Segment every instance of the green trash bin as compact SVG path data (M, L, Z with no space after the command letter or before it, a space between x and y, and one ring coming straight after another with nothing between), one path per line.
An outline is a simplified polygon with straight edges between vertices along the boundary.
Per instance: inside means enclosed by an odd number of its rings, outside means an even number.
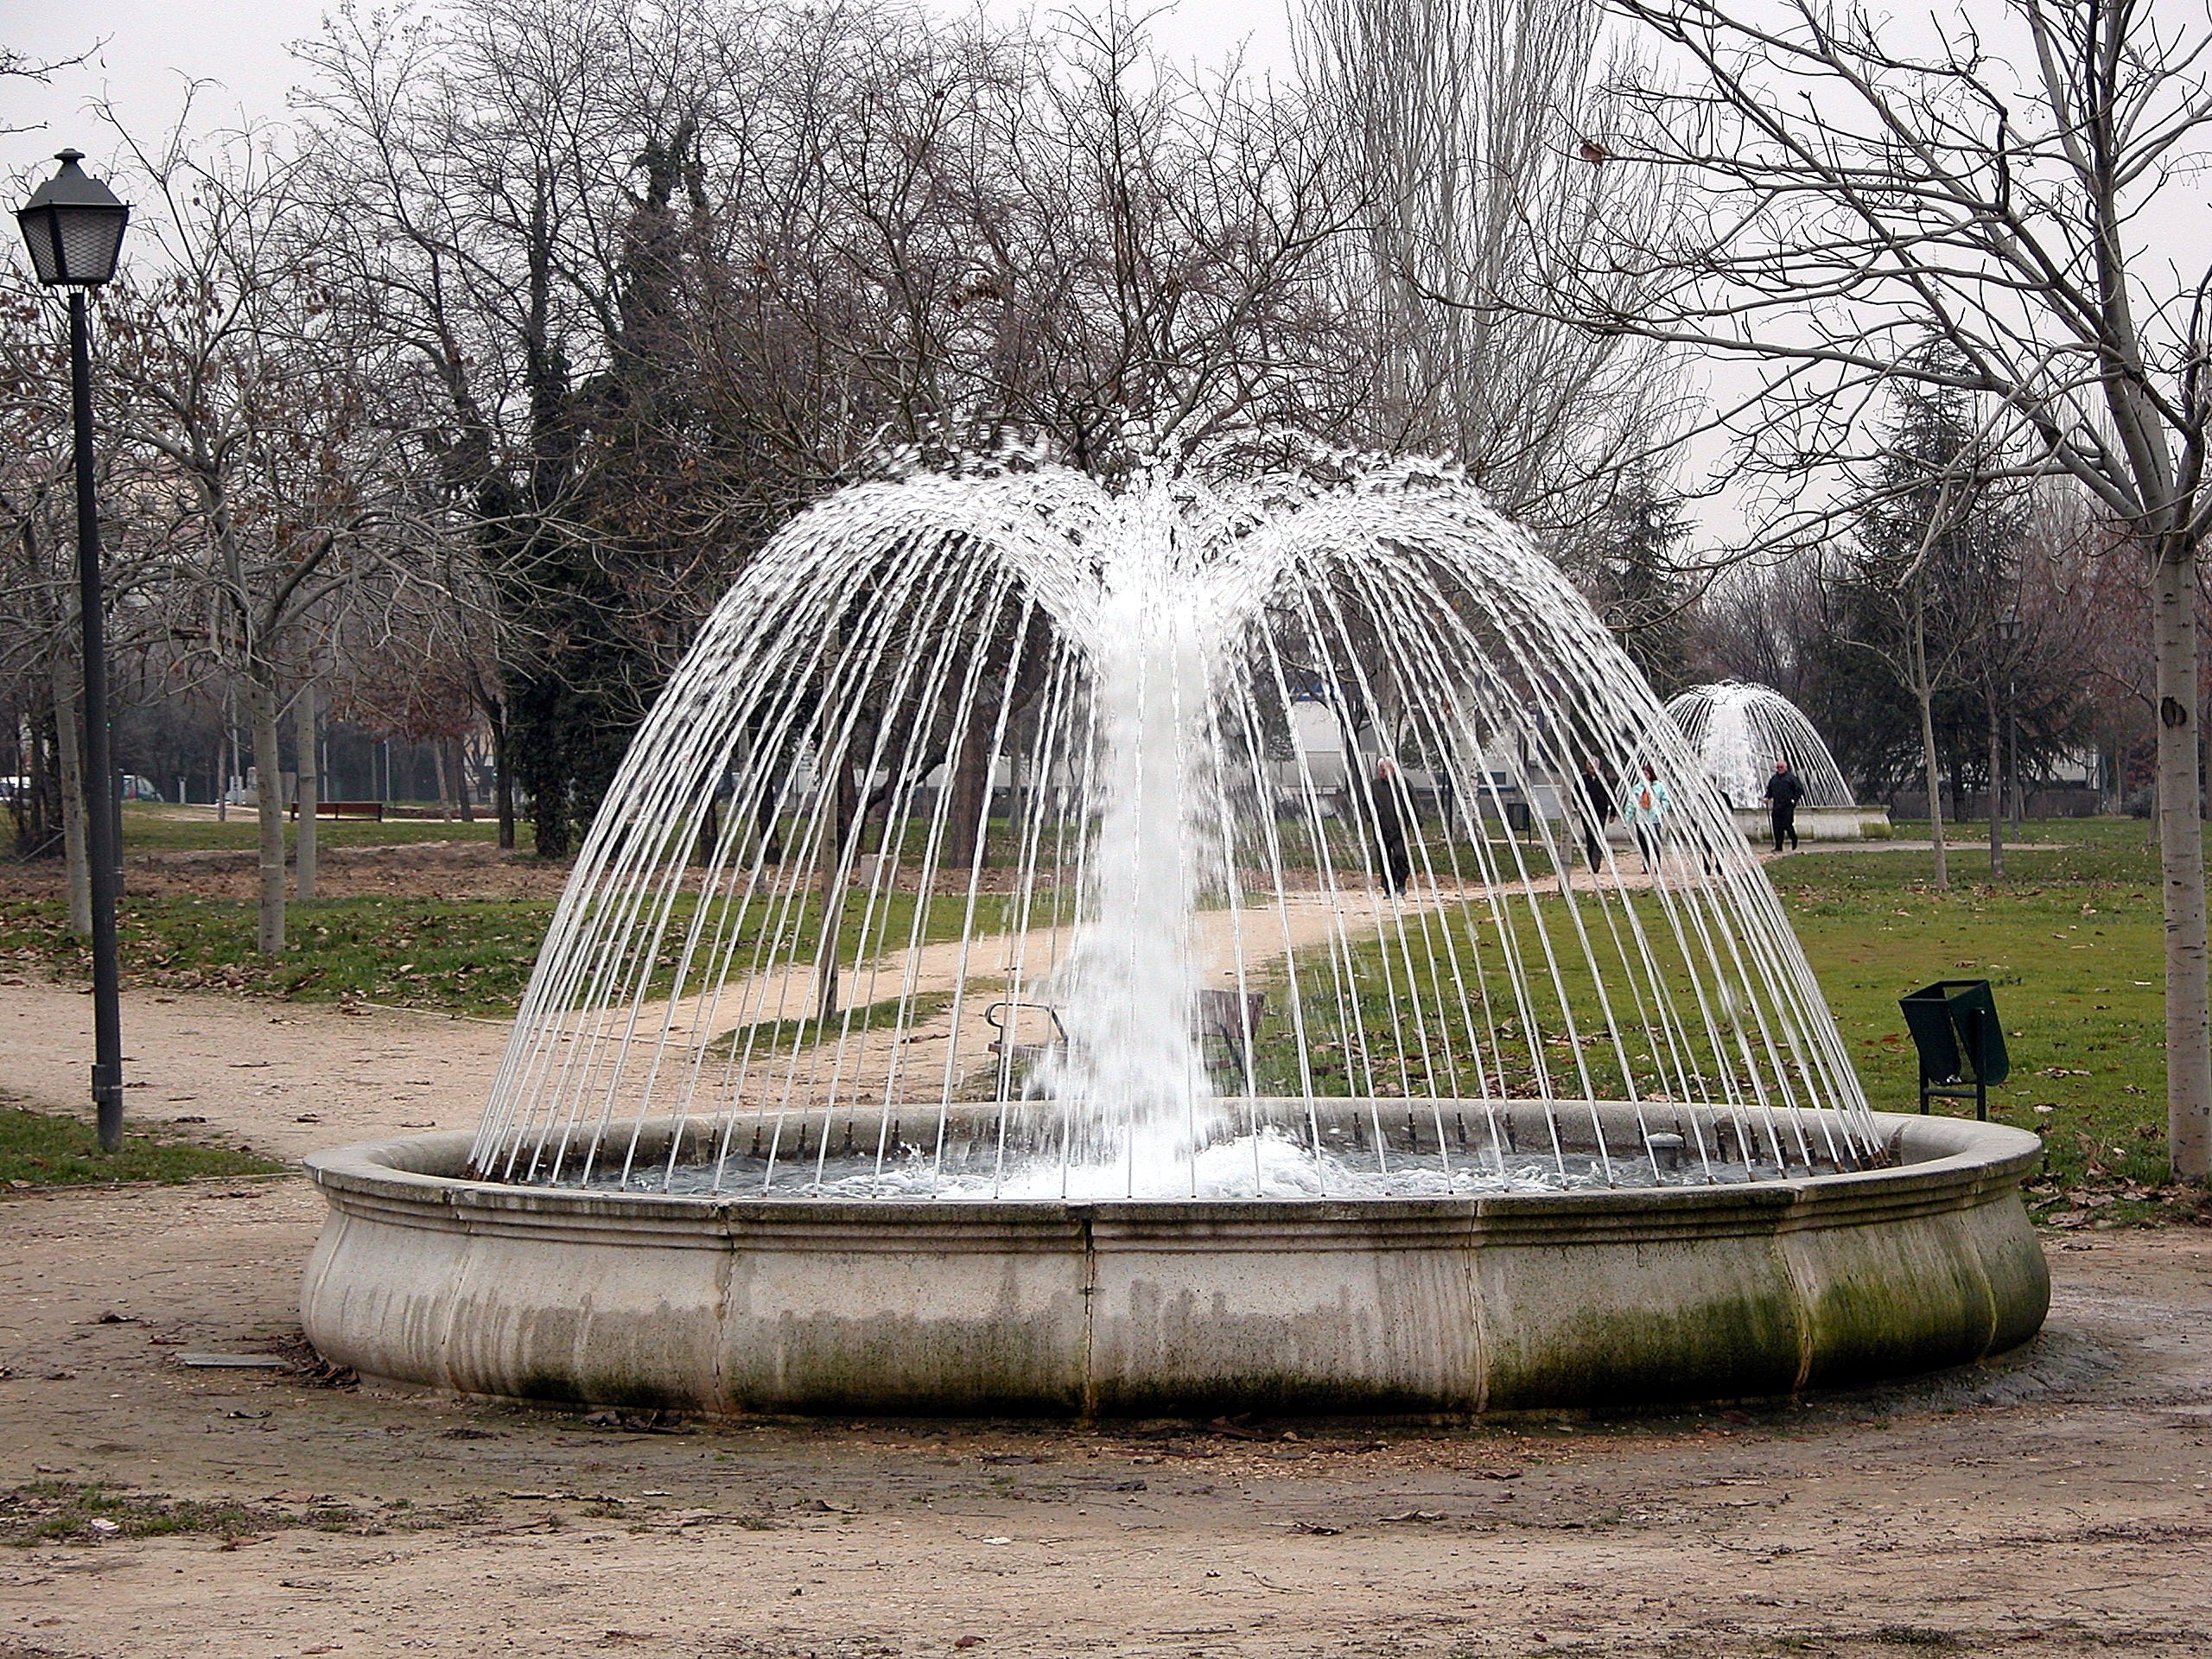
M1931 1097L1974 1098L1978 1119L1986 1120L1986 1090L2006 1080L2010 1065L1989 980L1945 980L1921 988L1899 1000L1918 1055L1920 1077L1920 1111L1928 1114Z

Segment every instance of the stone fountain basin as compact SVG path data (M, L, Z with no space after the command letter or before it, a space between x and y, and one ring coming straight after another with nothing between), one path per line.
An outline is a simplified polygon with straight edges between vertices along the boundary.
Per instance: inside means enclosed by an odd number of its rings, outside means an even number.
M527 1187L467 1179L467 1132L364 1143L308 1159L330 1211L303 1280L302 1322L321 1355L365 1376L484 1396L692 1410L1176 1415L1228 1411L1397 1414L1624 1406L1779 1396L1971 1363L2026 1342L2046 1316L2049 1274L2018 1189L2041 1157L2034 1135L1967 1120L1883 1115L1892 1166L1750 1184L1449 1198L1109 1202L853 1201L663 1197ZM1521 1116L1539 1134L1538 1109L1468 1107Z

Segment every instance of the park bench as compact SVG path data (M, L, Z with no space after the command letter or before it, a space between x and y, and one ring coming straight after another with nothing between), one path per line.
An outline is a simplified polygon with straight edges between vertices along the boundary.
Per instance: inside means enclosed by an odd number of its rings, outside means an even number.
M385 803L379 800L317 800L315 815L318 818L372 820L380 823L384 821L385 814ZM300 814L297 801L290 804L289 816L296 820Z
M1198 1042L1208 1072L1218 1077L1232 1074L1243 1090L1251 1086L1247 1060L1265 1009L1265 994L1204 988L1196 994L1190 1033ZM1055 1005L1030 1000L1006 1000L994 1002L985 1009L984 1019L999 1034L988 1046L988 1052L1028 1069L1065 1051L1068 1034Z

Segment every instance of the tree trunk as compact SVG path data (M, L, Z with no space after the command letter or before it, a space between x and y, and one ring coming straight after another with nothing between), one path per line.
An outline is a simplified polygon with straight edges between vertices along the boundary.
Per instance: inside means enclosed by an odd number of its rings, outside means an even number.
M450 822L454 816L450 779L444 741L433 740L431 746L435 783L441 821Z
M2157 789L2166 946L2166 1055L2170 1158L2175 1179L2198 1183L2212 1179L2212 998L2209 998L2206 908L2197 735L2198 648L2196 630L2196 549L2188 536L2177 534L2162 538L2153 567L2153 633L2158 696Z
M824 766L820 778L822 827L818 848L818 891L822 921L817 957L817 1020L825 1023L838 1011L838 937L841 926L843 886L842 866L844 838L846 779L850 768L841 754L834 768ZM926 905L926 894L918 901Z
M264 955L281 954L284 949L286 889L284 830L285 803L283 797L278 700L274 663L264 660L250 664L253 763L256 769L258 830L258 909L256 949Z
M497 845L501 851L512 851L516 845L516 817L512 776L507 760L504 718L495 716L492 722L492 741L494 776L494 804L498 823Z
M459 817L462 822L472 823L476 821L472 782L467 763L467 746L464 739L454 738L448 740L454 779Z
M50 667L67 888L68 932L76 938L89 939L92 931L92 902L85 789L82 773L82 730L76 683L69 659L57 652Z
M296 734L298 817L295 837L296 893L299 899L313 899L316 895L317 868L317 836L316 813L319 804L320 783L315 684L311 674L304 678L297 698Z
M984 718L985 709L979 706L970 712L959 748L953 759L948 784L951 792L943 859L943 868L961 871L963 879L986 836L989 791L993 722Z
M1990 873L1993 880L2004 880L2005 876L2003 832L2004 808L2004 779L2001 766L2000 728L1998 704L1993 685L1987 696L1988 788Z
M1943 810L1940 791L1939 761L1932 720L1932 690L1926 668L1924 617L1923 607L1916 601L1912 641L1913 689L1919 715L1935 868L1934 885L1939 890L1948 889Z
M225 699L223 734L219 747L218 762L219 776L216 795L218 822L227 822L231 779L235 774L235 714L230 696L226 692Z
M470 671L470 690L488 729L493 773L493 799L499 826L497 845L501 851L512 851L515 846L515 815L512 787L508 762L505 709L502 700L486 685L481 674L473 667Z

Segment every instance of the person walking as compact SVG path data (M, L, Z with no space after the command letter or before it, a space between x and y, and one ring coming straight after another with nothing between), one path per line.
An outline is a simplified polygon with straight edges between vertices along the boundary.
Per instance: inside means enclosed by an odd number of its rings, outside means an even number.
M1395 762L1386 756L1377 761L1371 801L1380 867L1390 893L1403 893L1411 871L1406 837L1406 801Z
M1664 783L1657 778L1654 766L1648 761L1642 764L1642 775L1630 792L1626 816L1637 840L1646 874L1657 871L1662 849L1662 830L1671 809L1670 796Z
M1804 792L1802 783L1784 759L1777 758L1764 789L1764 798L1769 806L1773 840L1773 853L1780 854L1786 836L1792 851L1798 849L1798 838L1794 822L1796 809Z
M1605 850L1605 825L1615 815L1611 787L1600 774L1593 760L1586 760L1582 766L1580 784L1585 803L1584 844L1589 864L1593 874L1602 869Z

